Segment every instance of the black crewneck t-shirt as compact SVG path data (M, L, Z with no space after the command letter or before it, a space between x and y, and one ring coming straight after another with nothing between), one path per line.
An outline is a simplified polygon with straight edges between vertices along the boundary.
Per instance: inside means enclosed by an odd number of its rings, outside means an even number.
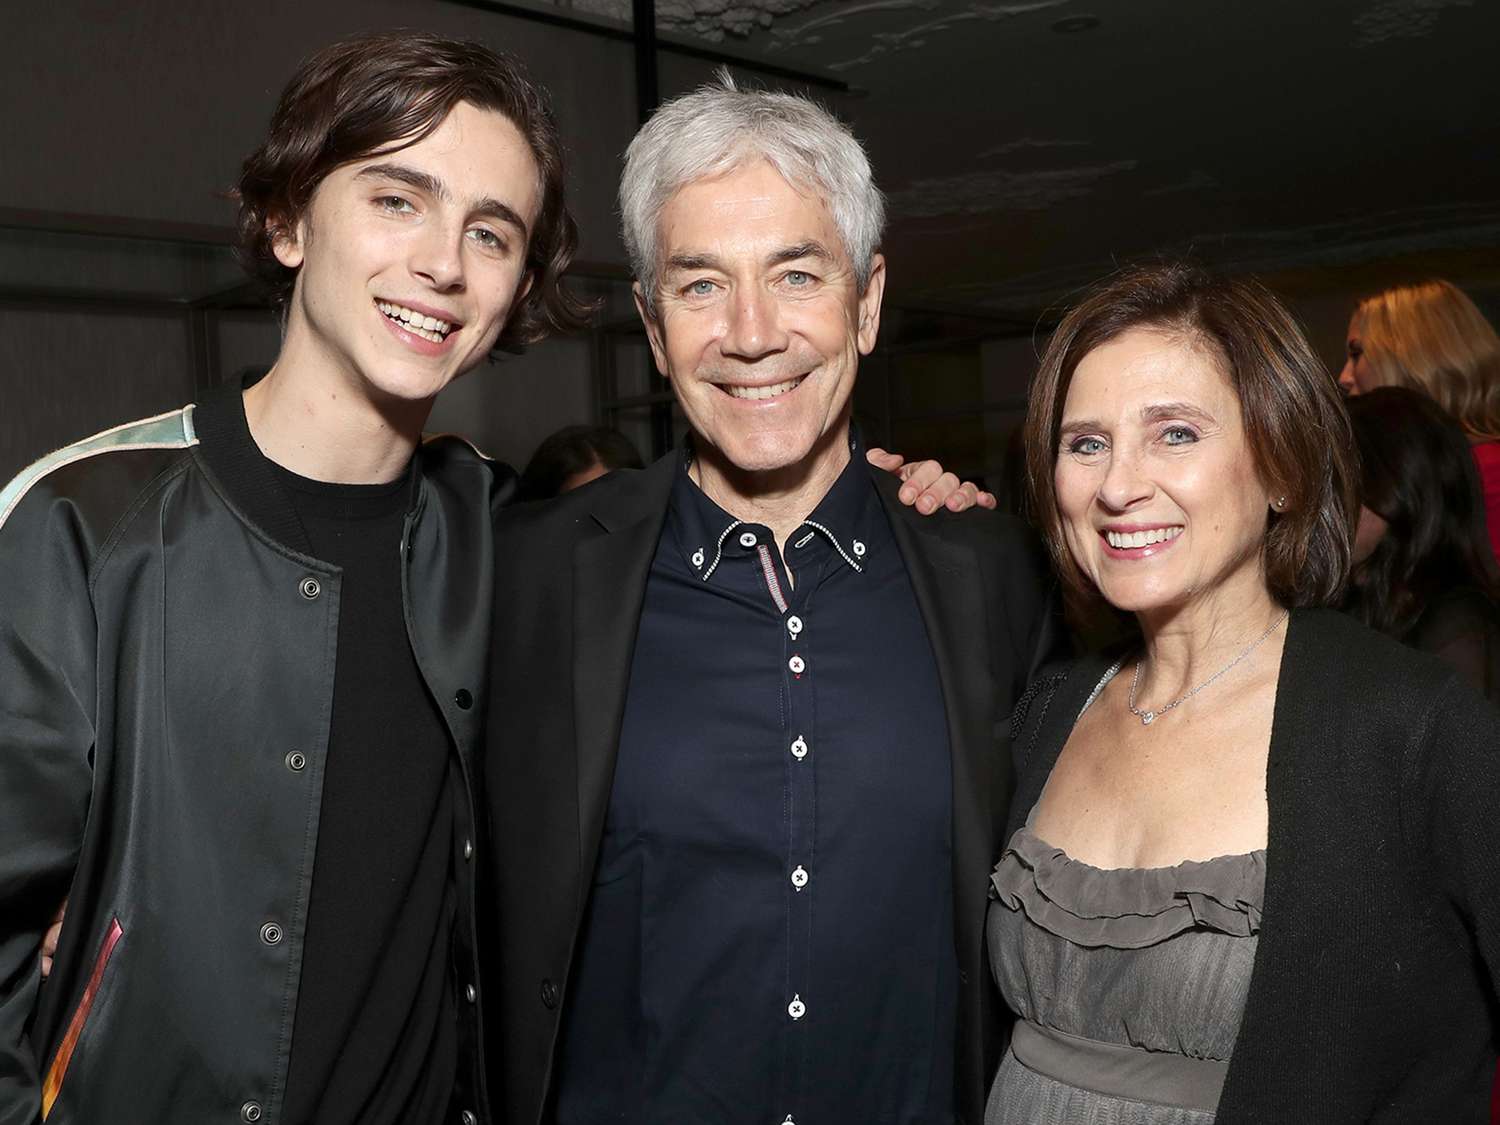
M457 1068L457 1017L451 949L455 901L451 874L454 803L449 738L412 653L404 621L400 542L413 491L412 472L387 485L339 485L313 481L272 466L316 556L342 569L332 719L283 1120L289 1125L435 1125L448 1119Z

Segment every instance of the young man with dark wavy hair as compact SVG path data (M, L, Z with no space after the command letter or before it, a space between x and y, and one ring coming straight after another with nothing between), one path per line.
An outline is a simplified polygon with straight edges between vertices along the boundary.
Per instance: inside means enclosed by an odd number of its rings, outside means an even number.
M0 1123L64 1122L469 1125L490 1118L483 1084L475 919L477 760L492 582L491 518L512 479L461 442L420 436L436 393L493 353L580 323L580 310L558 286L576 243L562 188L561 148L544 94L515 63L475 44L406 33L350 39L312 55L285 90L266 141L246 162L239 186L241 251L282 309L284 345L268 374L168 414L119 426L44 457L0 492L0 1079ZM51 978L39 983L38 941L63 895L70 899Z

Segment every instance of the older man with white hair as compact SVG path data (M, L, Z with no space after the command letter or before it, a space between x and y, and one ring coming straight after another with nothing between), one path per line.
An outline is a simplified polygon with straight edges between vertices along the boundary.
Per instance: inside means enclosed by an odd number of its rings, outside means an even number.
M658 368L668 377L691 430L685 446L640 473L618 473L550 505L517 508L500 522L499 590L527 589L525 604L504 600L495 631L489 784L498 865L500 1038L492 1047L496 1084L510 1122L935 1123L980 1119L999 1019L980 952L987 881L1005 817L1010 769L998 739L1013 700L1053 639L1042 567L1024 529L995 512L922 519L897 501L898 481L869 467L850 410L858 363L875 345L885 281L882 202L859 142L830 114L802 97L738 90L727 80L665 104L630 145L620 196L638 303Z

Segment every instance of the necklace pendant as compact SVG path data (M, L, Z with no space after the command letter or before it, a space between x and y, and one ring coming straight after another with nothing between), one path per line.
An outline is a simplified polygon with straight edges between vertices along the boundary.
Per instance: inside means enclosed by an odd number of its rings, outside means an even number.
M1141 721L1143 725L1150 725L1157 717L1156 711L1145 711L1140 714Z

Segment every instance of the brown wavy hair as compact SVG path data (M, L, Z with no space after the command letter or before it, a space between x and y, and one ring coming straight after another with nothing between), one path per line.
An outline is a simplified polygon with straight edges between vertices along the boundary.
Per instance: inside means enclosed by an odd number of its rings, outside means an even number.
M262 145L246 159L234 194L239 203L238 252L244 267L264 286L276 307L284 312L294 287L296 271L279 263L273 251L274 241L297 226L321 181L337 167L370 156L399 150L432 134L460 101L501 114L516 127L528 144L540 174L541 207L527 246L526 268L534 280L529 292L517 303L496 343L495 351L518 351L556 331L570 331L585 325L589 307L561 285L577 246L577 231L564 198L563 151L546 92L529 78L519 61L472 42L401 30L349 38L318 51L303 62L283 92Z
M1068 591L1082 610L1098 608L1098 592L1074 561L1064 538L1054 481L1063 409L1073 374L1085 355L1134 328L1157 329L1198 343L1217 356L1239 401L1247 437L1261 480L1288 500L1284 512L1269 510L1264 549L1268 589L1280 604L1299 607L1336 604L1347 584L1351 564L1352 530L1359 511L1357 459L1350 425L1337 382L1317 358L1290 313L1264 286L1254 281L1218 277L1180 261L1130 267L1101 283L1064 317L1047 347L1031 389L1025 435L1028 484L1033 513Z

